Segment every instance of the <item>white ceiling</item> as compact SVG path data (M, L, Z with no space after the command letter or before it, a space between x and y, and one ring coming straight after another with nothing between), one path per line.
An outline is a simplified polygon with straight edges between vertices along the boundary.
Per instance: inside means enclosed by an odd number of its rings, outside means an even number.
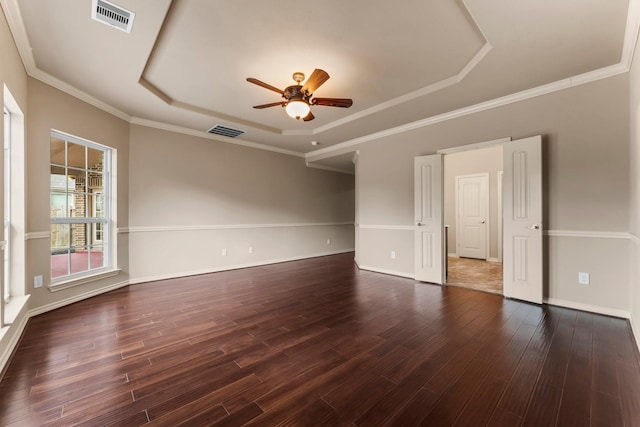
M236 140L286 152L312 153L382 131L619 64L637 35L637 22L638 0L404 0L400 3L381 0L282 0L275 2L236 0L110 0L136 14L131 35L91 20L91 0L1 0L28 73L131 121L199 134L218 124L248 131ZM280 106L257 111L252 105L281 101L279 94L246 82L250 76L280 88L293 84L292 73L299 70L309 76L315 67L326 70L332 77L314 94L320 97L353 98L351 109L313 106L315 120L307 122L291 120ZM344 167L351 157L343 155L335 160Z

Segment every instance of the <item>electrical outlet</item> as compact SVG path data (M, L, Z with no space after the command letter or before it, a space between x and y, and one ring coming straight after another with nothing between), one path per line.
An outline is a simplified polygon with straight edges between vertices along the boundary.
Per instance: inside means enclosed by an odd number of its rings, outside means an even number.
M38 276L34 276L34 288L39 288L43 286L43 276L41 275L36 275Z
M221 254L223 256L227 256L227 249L225 248L226 249L222 249Z
M252 254L254 250L253 246L249 246L248 249L248 253L251 254Z
M327 239L326 244L329 245L331 244L331 239Z
M579 272L578 279L579 284L581 284L588 285L590 282L590 277L589 273L583 272Z
M396 259L396 253L395 251L391 251L390 257L392 258L390 259Z

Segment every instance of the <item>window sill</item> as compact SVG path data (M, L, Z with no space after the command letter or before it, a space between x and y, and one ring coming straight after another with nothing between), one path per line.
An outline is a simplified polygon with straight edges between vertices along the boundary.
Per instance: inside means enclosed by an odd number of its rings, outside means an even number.
M67 289L89 283L111 277L118 275L122 271L119 269L110 270L102 272L68 280L52 283L48 286L49 292L55 292Z
M27 303L29 299L30 295L25 295L23 296L12 296L9 302L5 306L4 310L5 320L4 324L8 325L12 324L16 319L18 315L23 309Z

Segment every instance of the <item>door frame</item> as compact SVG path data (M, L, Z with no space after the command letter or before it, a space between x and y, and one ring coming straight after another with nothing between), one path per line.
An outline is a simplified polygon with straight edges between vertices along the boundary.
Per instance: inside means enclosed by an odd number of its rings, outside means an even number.
M498 238L497 245L498 262L503 263L503 196L502 192L503 186L503 170L497 171L497 234ZM504 167L504 159L503 161L503 169Z
M483 142L456 147L440 150L437 151L437 154L450 154L459 152L476 150L477 149L490 147L498 145L505 145L512 141L512 137L507 137L499 139ZM503 216L504 204L500 196L500 203L501 207L499 215ZM504 188L504 183L501 181L502 192ZM544 278L542 278L542 282L541 287L545 286L544 285ZM503 171L498 173L501 178ZM504 239L504 233L502 232L502 239ZM538 134L536 137L540 137ZM544 197L544 194L541 195ZM541 267L544 269L544 266ZM503 252L502 250L499 252ZM544 257L544 253L542 256ZM504 158L503 163L504 165ZM544 301L544 294L543 299ZM543 301L539 302L542 303Z
M455 176L455 186L454 190L455 196L455 214L456 236L456 254L460 257L461 228L460 227L459 185L460 179L469 178L483 178L485 181L485 197L484 205L485 203L484 215L486 219L485 222L485 261L488 261L490 257L490 194L489 196L490 188L490 178L489 173L485 172L460 175Z

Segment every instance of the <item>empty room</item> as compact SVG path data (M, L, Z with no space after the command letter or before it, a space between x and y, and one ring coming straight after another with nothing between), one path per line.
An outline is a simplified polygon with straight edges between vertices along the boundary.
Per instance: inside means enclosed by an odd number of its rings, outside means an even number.
M1 282L0 315L0 426L278 426L640 426L640 0L564 1L452 0L277 2L167 0L0 0L0 78L3 106Z

